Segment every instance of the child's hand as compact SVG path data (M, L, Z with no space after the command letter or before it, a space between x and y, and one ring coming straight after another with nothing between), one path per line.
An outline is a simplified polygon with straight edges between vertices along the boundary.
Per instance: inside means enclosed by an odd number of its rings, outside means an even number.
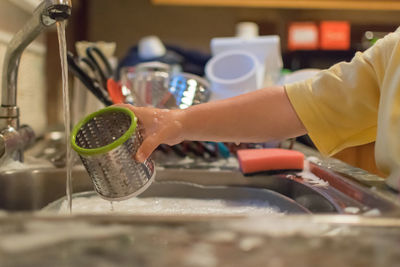
M138 161L142 162L161 144L176 145L184 140L197 141L232 142L266 142L272 140L280 140L306 134L307 132L291 104L283 86L275 86L258 90L232 98L195 105L183 110L167 110L143 107L136 107L126 104L118 105L132 110L138 118L144 140L136 155Z
M143 137L143 142L136 154L136 161L144 162L159 145L162 144L174 145L183 141L182 122L180 118L184 114L179 110L175 110L159 109L147 107L137 107L126 104L120 104L119 106L127 108L133 111L137 118L140 126L140 130Z

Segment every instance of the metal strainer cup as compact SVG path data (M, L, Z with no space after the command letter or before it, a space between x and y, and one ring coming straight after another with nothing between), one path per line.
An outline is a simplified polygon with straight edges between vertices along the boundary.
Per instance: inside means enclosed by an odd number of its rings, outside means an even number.
M155 175L155 170L153 160L147 159L144 164L134 160L134 156L143 140L137 125L137 118L131 110L119 107L107 107L89 115L78 123L73 129L71 137L71 143L73 148L79 155L94 184L94 188L101 197L108 200L115 201L123 200L137 195L144 191L151 183Z

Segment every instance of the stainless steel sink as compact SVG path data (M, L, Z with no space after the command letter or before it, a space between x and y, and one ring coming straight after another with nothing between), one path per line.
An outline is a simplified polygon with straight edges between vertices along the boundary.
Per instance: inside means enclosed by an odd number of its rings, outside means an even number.
M305 212L339 214L363 214L368 213L400 216L400 199L397 194L385 185L384 179L353 167L337 160L323 157L316 151L299 143L295 143L293 149L303 152L310 162L310 171L327 184L322 186L311 182L295 172L267 173L250 176L243 176L238 169L237 162L233 164L221 162L217 158L216 162L208 161L169 159L157 158L156 163L157 168L156 182L181 182L204 186L206 189L214 186L265 189L275 192L277 196L281 196L283 202L289 198ZM9 211L30 211L40 209L65 195L65 188L66 170L62 168L50 167L54 165L48 164L46 168L33 168L21 170L0 171L0 208ZM24 154L30 157L52 163L56 166L65 166L54 162L64 162L63 143L62 132L53 132ZM88 175L82 165L76 165L73 171L73 192L81 192L94 189ZM175 190L168 190L171 197L180 195L180 187L174 186ZM209 192L206 196L210 198L218 197Z
M257 183L247 182L245 177L236 172L212 172L205 170L163 169L157 170L156 181L140 196L147 197L161 197L223 199L231 201L247 199L252 200L265 200L271 203L271 205L280 208L283 212L294 213L310 213L307 207L304 207L290 198L291 194L284 195L264 187L257 186ZM52 202L65 196L65 184L66 170L54 168L41 168L29 170L20 170L8 171L0 173L0 209L11 211L38 210ZM73 173L73 189L74 193L93 190L93 186L87 173L83 167L79 166L74 168ZM320 205L319 211L330 211L334 208L332 206L326 207ZM272 175L269 179L277 180ZM287 185L281 182L281 186Z
M204 186L207 190L207 186L214 186L267 189L273 191L284 200L291 199L305 212L318 213L350 213L361 214L374 210L381 214L391 214L399 212L399 205L394 201L346 178L342 175L332 172L317 165L313 165L312 171L323 179L330 182L330 186L316 186L301 177L291 173L269 174L250 176L244 176L239 172L234 170L216 171L201 169L194 169L158 168L155 181L159 183L175 181ZM58 199L65 196L65 169L49 168L38 168L40 169L17 170L0 172L0 208L9 211L28 211L37 210ZM73 189L75 193L94 189L87 173L82 166L76 166L73 171ZM175 191L171 190L171 197L182 194L177 186ZM219 196L211 194L206 196L213 199Z
M4 209L10 211L21 211L36 210L40 209L49 203L65 195L66 193L66 169L48 168L37 168L39 169L17 170L7 171L0 173L0 209ZM74 183L73 181L73 187L76 192L92 190L92 185L88 175L83 168L78 168L73 170Z

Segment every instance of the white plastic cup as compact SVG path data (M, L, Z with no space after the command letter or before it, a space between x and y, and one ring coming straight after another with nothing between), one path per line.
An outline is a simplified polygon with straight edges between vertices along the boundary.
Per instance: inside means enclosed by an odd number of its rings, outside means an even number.
M211 58L211 60L206 64L205 71L207 78L210 80L212 93L211 100L215 100L227 98L235 96L258 89L258 80L259 70L258 72L259 64L257 58L252 53L240 50L228 50L230 51L223 52Z

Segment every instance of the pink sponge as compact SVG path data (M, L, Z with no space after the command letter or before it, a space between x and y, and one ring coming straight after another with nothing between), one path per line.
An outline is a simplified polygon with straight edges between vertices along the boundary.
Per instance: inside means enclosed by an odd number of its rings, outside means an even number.
M265 171L278 170L302 170L304 166L304 154L298 151L285 149L271 148L272 149L266 148L268 149L248 149L238 150L237 155L241 170L245 174Z

